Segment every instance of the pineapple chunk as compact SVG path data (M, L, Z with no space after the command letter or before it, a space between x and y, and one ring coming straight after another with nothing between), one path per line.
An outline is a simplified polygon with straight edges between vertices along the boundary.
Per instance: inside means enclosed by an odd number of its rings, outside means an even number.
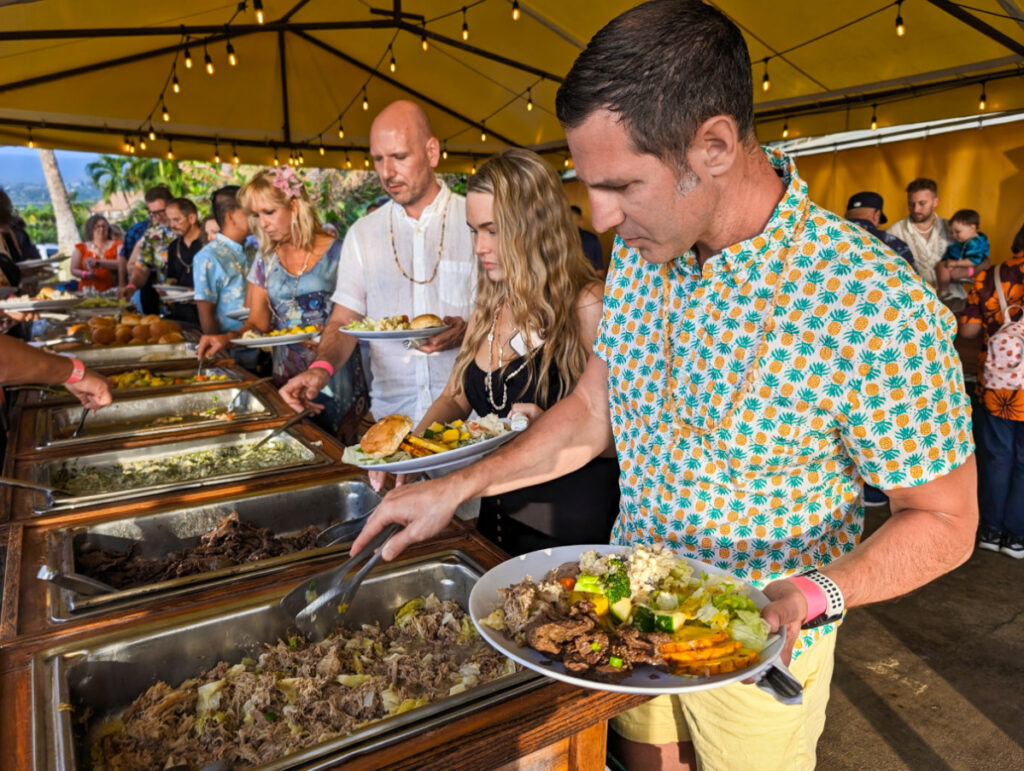
M451 429L444 430L440 438L442 442L449 443L458 442L460 434L457 428L449 428Z

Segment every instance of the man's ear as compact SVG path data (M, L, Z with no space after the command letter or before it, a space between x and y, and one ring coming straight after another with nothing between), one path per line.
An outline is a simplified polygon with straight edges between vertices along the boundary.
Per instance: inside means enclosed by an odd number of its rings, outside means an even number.
M439 140L435 137L431 137L428 141L426 147L427 157L431 168L436 168L440 160L441 153Z
M688 160L693 168L702 168L711 177L721 176L728 172L736 161L738 155L742 150L742 145L734 119L723 114L710 117L698 126L688 154Z

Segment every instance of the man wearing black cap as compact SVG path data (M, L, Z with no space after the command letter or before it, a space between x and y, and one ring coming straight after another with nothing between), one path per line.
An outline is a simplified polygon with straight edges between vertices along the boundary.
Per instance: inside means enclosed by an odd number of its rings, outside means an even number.
M849 199L845 216L850 221L856 224L886 245L905 260L911 267L916 269L912 252L907 244L899 238L881 230L878 226L888 221L883 211L883 197L876 193L867 191L856 194Z

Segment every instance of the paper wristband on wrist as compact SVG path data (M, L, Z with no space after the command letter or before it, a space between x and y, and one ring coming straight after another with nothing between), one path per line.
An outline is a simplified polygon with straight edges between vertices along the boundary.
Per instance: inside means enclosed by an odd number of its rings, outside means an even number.
M324 360L317 360L309 365L309 369L317 368L325 370L328 373L329 377L333 377L335 371L333 366L328 362Z
M75 357L69 357L73 366L72 373L65 382L65 385L68 385L77 383L83 379L85 374L85 367L82 361Z

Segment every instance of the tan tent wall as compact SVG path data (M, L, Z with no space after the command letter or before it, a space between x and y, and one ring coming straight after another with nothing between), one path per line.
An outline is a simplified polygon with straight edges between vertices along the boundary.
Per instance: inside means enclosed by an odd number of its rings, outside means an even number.
M940 197L939 214L948 217L959 208L975 208L981 216L981 230L989 236L993 256L998 262L1007 258L1013 237L1024 223L1024 121L936 135L932 137L796 158L799 173L807 181L812 201L843 215L848 198L859 191L872 190L881 194L886 202L885 211L891 223L906 216L905 189L907 183L920 175L937 181ZM576 179L564 183L570 202L582 207L585 223L590 223L590 211L585 189ZM607 256L613 242L613 234L607 233L600 236Z
M850 195L865 190L877 191L886 201L885 211L891 223L906 216L905 185L918 176L934 179L939 187L939 213L947 218L960 208L971 208L979 211L982 231L989 236L993 256L998 262L1007 258L1013 237L1024 223L1024 121L966 130L919 139L796 158L799 174L807 181L812 201L842 215Z

